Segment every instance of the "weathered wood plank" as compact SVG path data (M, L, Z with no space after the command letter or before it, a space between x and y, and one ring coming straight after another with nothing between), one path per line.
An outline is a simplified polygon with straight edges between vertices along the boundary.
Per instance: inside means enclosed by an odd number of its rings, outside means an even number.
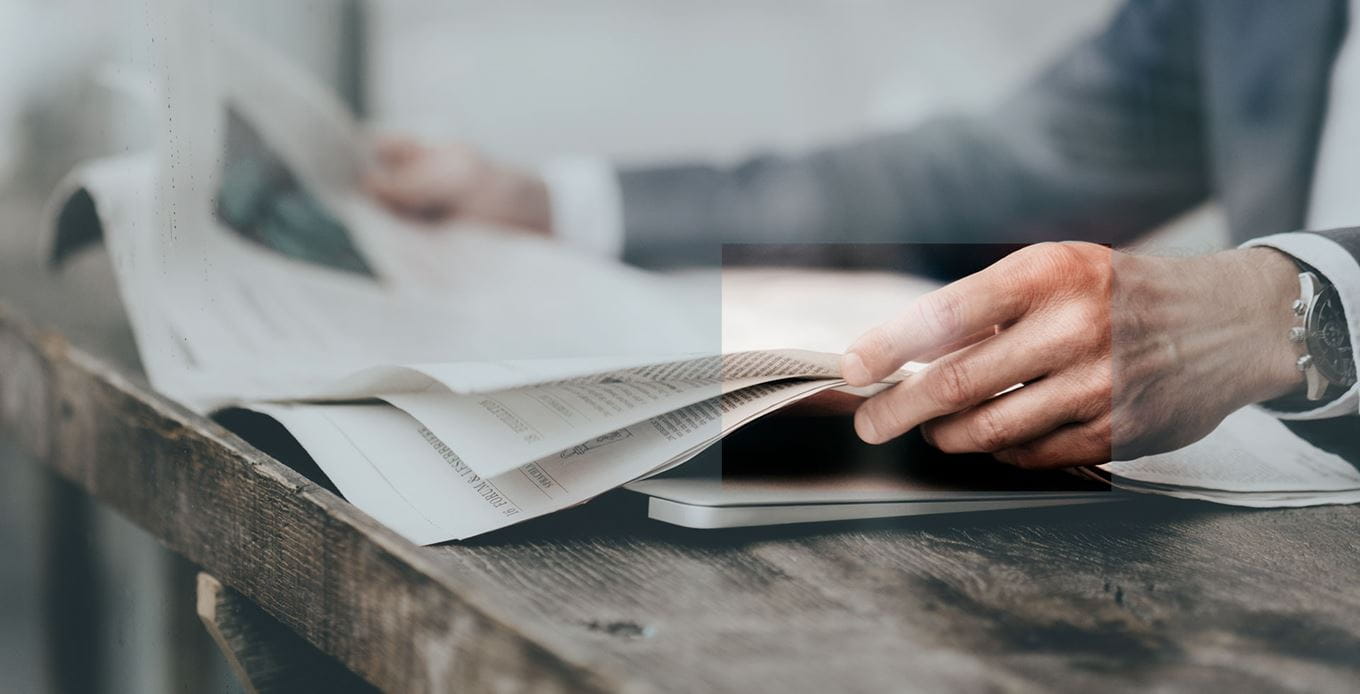
M213 424L170 403L60 339L40 334L11 310L0 308L0 430L19 441L27 451L154 534L161 542L222 579L325 652L384 689L411 691L519 688L548 691L617 689L627 683L590 660L588 652L517 613L516 608L486 599L482 589L442 570L429 552L410 544L331 494Z
M6 363L36 364L43 378L12 378L0 370L0 402L47 402L47 413L7 405L0 427L50 432L51 439L29 436L30 446L46 446L48 462L223 579L312 643L383 688L439 690L461 685L480 688L851 691L1240 690L1351 691L1360 677L1360 507L1341 507L1253 512L1152 499L1105 507L931 518L849 525L697 533L639 521L637 499L616 495L471 542L424 549L410 546L333 496L218 428L163 401L94 359L36 334L13 318L0 317L0 345L32 351Z
M1152 499L1101 510L1060 510L916 519L851 526L749 530L700 535L677 530L609 528L610 515L585 509L495 536L472 546L446 548L462 572L503 587L507 598L527 601L547 619L571 629L601 650L645 668L665 687L709 691L1045 691L1244 690L1353 691L1360 678L1360 592L1353 587L1360 572L1360 515L1352 508L1246 512Z
M356 694L376 691L372 686L314 647L245 598L206 573L198 573L196 580L196 605L199 618L227 659L234 673L251 694Z

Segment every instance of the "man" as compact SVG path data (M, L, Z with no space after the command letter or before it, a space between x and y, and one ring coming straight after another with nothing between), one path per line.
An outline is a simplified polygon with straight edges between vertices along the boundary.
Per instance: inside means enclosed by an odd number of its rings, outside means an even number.
M863 440L881 443L920 425L927 440L947 452L984 451L1021 467L1087 464L1175 449L1202 438L1235 409L1260 402L1284 419L1328 420L1332 438L1360 438L1353 344L1360 329L1360 229L1331 229L1360 221L1360 114L1360 37L1345 45L1347 0L1133 0L1122 9L1103 33L1076 47L1024 90L987 116L938 119L907 132L871 138L794 158L759 158L729 170L684 166L613 172L588 163L535 175L488 162L464 146L430 150L410 142L388 142L369 184L375 195L398 211L421 216L460 216L522 227L632 259L725 243L1067 241L1031 246L924 298L849 346L842 373L852 385L874 382L912 359L943 353L926 371L864 402L854 421ZM1195 258L1140 257L1111 249L1211 197L1223 205L1239 249ZM1016 382L1024 387L991 397Z

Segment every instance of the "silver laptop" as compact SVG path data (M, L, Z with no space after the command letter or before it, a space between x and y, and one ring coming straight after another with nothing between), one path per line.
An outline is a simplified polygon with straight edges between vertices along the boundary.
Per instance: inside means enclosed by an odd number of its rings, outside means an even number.
M937 452L912 435L886 446L867 446L854 437L847 418L779 417L738 432L710 451L665 476L630 483L626 489L648 496L648 515L652 519L685 527L707 529L993 511L1106 503L1127 497L1101 484L1060 471L1020 471L983 456L951 456Z

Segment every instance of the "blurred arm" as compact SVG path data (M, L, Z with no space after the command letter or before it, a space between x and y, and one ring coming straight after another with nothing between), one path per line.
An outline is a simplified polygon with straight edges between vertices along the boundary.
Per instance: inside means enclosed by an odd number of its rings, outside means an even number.
M1202 139L1194 5L1170 0L1136 0L1127 4L1103 33L1077 46L1026 88L987 115L938 119L902 133L875 136L797 157L761 156L732 168L687 165L621 170L625 258L636 263L715 260L721 243L1034 241L1058 238L1121 242L1204 200L1208 190Z

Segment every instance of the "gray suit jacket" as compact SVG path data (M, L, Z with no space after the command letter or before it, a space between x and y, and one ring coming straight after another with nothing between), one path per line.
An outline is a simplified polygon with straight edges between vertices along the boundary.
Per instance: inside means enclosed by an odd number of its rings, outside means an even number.
M659 259L718 260L722 244L965 242L1033 242L1058 238L1123 243L1212 197L1223 206L1236 241L1300 229L1303 224L1334 59L1346 31L1346 0L1131 0L1103 32L1079 45L993 112L977 116L940 118L906 132L876 136L796 157L759 157L729 170L696 165L621 171L627 259L645 264ZM1351 418L1298 425L1317 441L1329 441L1360 461L1360 437ZM1316 232L1332 238L1360 260L1360 228Z
M1237 241L1302 227L1318 139L1325 112L1330 68L1346 28L1346 0L1132 0L1102 33L1076 47L991 114L941 118L905 132L876 136L796 157L759 157L728 170L696 165L622 171L627 258L644 264L656 258L714 258L720 243L827 243L1036 241L1062 238L1122 243L1211 197L1222 203ZM1360 256L1360 230L1328 232Z

